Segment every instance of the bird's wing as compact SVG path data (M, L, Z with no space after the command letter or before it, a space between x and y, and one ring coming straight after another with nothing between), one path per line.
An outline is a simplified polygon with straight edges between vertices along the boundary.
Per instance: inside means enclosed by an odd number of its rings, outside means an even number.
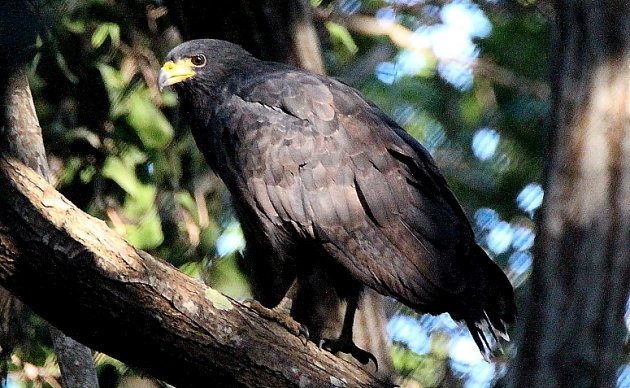
M242 152L236 151L244 168L242 173L261 213L277 224L293 228L304 237L317 240L344 267L358 280L382 293L392 295L413 306L423 307L449 295L462 294L470 276L472 263L466 257L472 238L472 232L463 212L426 150L379 110L365 101L356 91L336 81L300 72L285 72L268 76L262 81L243 88L231 99L233 125L249 129L237 131Z

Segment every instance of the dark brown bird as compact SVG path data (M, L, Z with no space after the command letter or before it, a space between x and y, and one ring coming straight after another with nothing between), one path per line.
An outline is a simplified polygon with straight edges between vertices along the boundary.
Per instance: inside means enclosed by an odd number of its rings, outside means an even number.
M179 45L169 53L159 75L159 88L172 85L179 97L181 112L190 125L197 144L212 168L228 187L246 239L248 259L256 271L264 273L273 292L265 296L261 302L272 307L278 304L295 279L306 284L314 274L325 277L335 296L349 301L340 338L323 338L327 350L348 352L365 364L372 356L355 346L352 340L352 324L362 288L369 287L384 295L391 296L417 311L432 314L447 312L456 320L465 322L482 353L487 356L490 351L482 326L487 323L493 336L506 333L506 325L514 322L516 311L512 287L504 273L475 242L472 229L463 211L428 152L398 125L354 89L336 80L277 63L258 60L237 45L217 40L194 40ZM298 291L293 307L302 323L309 323Z

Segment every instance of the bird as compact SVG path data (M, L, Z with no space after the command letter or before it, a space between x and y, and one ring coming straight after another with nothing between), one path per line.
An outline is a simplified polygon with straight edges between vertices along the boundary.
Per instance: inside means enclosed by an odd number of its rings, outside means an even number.
M394 299L420 313L436 315L444 313L465 324L483 356L487 358L493 353L487 336L507 338L507 327L515 322L516 312L513 287L503 271L476 242L474 233L465 213L428 151L398 124L353 88L336 79L279 63L257 59L238 45L223 40L199 39L180 43L168 53L158 76L158 88L172 87L178 97L181 116L189 125L196 143L211 168L227 186L245 238L247 259L272 291L260 298L264 306L275 307L291 292L296 320L308 324L309 298L300 291L300 284L307 286L315 276L325 279L326 289L321 291L347 302L341 333L335 338L318 338L319 344L332 353L348 353L365 365L375 357L353 344L352 325L363 292L367 288Z

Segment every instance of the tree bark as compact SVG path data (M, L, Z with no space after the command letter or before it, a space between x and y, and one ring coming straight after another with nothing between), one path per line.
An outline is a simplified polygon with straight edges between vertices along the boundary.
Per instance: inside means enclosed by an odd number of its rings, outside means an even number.
M267 310L246 307L180 273L174 268L132 247L100 221L82 212L33 172L14 159L0 158L0 283L52 324L82 342L132 365L139 367L154 376L179 387L224 386L323 387L327 386L382 387L388 386L350 363L344 361L310 343L305 343L276 320L273 313L260 315L257 311Z
M522 334L518 354L511 368L511 385L517 387L547 386L560 387L599 387L614 386L616 373L623 357L624 339L628 334L623 322L630 278L630 4L625 1L583 1L563 0L557 2L554 43L553 106L545 187L545 201L540 216L536 252L528 299L520 321Z
M16 157L23 163L33 169L47 180L51 179L40 127L26 75L22 69L9 66L4 71L5 79L3 92L4 110L1 121L4 128L2 142L2 153ZM98 387L97 376L93 365L91 350L63 334L62 332L51 327L50 334L61 371L63 387L68 388ZM8 299L1 305L6 306L2 316L7 319L7 327L18 322L8 323L10 321L17 318L17 313L21 307L19 302L10 302L11 295L2 291L1 296Z
M31 13L25 11L30 6L26 0L9 0L0 2L0 99L2 106L0 110L0 152L5 152L9 150L11 140L26 141L21 139L14 125L19 116L19 110L7 99L17 96L10 94L12 88L10 80L14 69L31 59L32 55L27 48L34 42L37 32L37 26ZM22 314L25 310L21 302L6 290L0 288L0 383L6 376L8 362L15 346L19 344L22 339ZM15 28L18 24L23 28ZM24 128L32 128L29 124ZM28 138L28 132L25 137Z
M65 388L80 388L91 387L98 388L99 384L93 361L91 349L81 344L54 327L49 325L49 330L53 343L55 354L57 358L60 369L62 386Z

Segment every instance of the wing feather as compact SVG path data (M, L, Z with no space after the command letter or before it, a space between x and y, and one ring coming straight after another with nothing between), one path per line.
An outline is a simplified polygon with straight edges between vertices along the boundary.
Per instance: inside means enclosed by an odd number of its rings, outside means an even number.
M243 145L242 150L258 149L261 164L265 166L260 179L247 182L261 210L269 217L297 225L302 235L321 242L330 254L358 280L382 293L391 295L412 306L426 306L427 310L436 309L434 301L465 291L470 276L467 272L472 265L465 254L472 241L472 232L465 216L428 153L414 140L376 108L368 103L352 89L340 83L297 71L275 77L268 75L265 82L240 91L236 103L257 116L253 143ZM260 168L250 160L242 176L260 173Z

